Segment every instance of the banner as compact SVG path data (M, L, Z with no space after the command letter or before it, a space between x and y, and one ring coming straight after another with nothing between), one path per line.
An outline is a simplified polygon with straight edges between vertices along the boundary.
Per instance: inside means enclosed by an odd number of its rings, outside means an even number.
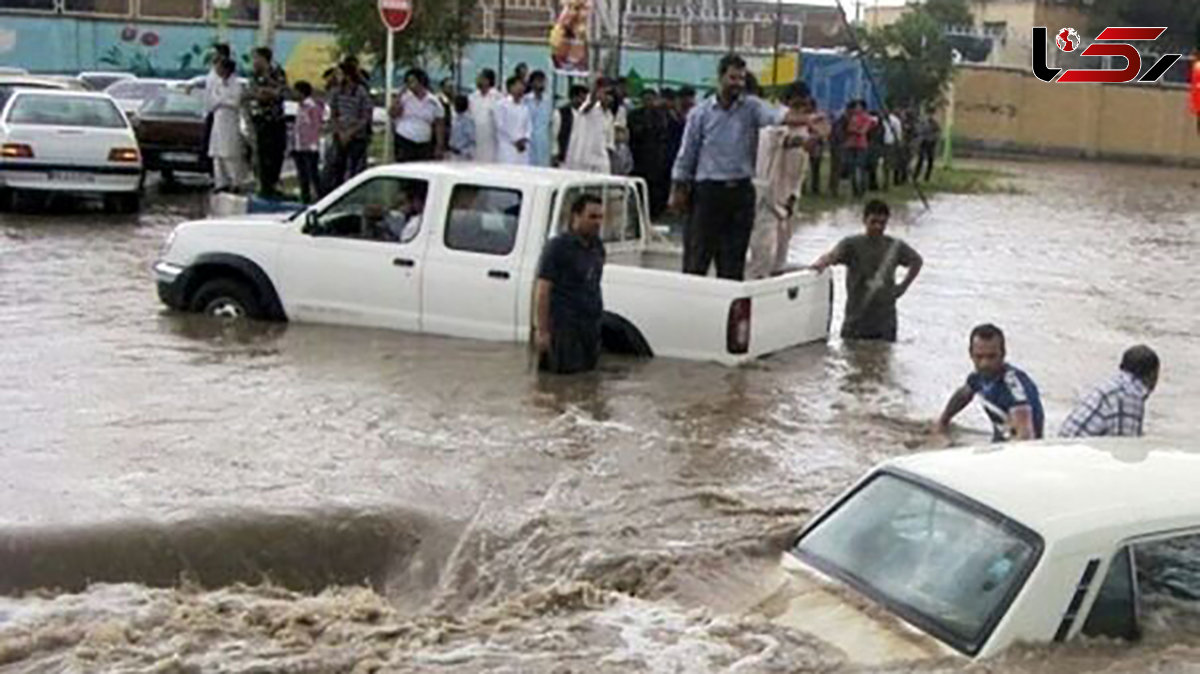
M560 13L550 33L551 57L555 68L559 73L569 76L587 76L590 71L588 43L588 29L591 9L587 0L567 0L567 4Z

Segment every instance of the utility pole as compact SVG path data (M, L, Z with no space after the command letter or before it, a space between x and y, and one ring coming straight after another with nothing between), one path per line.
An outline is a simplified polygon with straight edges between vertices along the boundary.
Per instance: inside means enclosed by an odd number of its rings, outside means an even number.
M217 19L217 43L228 43L229 10L231 5L232 0L213 0L212 7Z

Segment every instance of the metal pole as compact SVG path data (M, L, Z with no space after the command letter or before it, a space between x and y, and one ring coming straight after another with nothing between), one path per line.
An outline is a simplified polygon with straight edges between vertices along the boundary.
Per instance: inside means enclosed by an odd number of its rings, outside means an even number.
M275 10L275 0L260 0L259 5L259 45L274 49L276 17Z
M665 51L666 29L666 20L667 0L662 0L660 11L660 26L659 57L659 68L658 87L661 92L665 85Z
M619 78L622 72L621 68L624 30L624 19L626 4L626 0L618 0L618 21L617 42L615 60L615 75Z
M948 106L946 116L946 122L944 130L944 141L942 162L944 170L951 170L953 167L953 128L955 121L956 91L953 70L948 89Z
M389 116L389 132L384 134L383 151L383 164L390 164L393 160L393 148L390 112L392 108L394 93L394 64L395 32L387 28L385 76L385 109Z
M506 29L506 20L507 0L501 0L500 8L499 27L499 49L498 70L497 74L498 80L497 85L503 87L503 84L506 80L504 65Z
M773 51L773 61L772 84L778 91L779 85L779 53L781 38L782 12L782 0L777 0L777 9L775 31Z
M730 13L729 48L729 53L736 53L737 45L737 40L736 38L738 26L738 19L737 15L738 5L738 0L730 0Z

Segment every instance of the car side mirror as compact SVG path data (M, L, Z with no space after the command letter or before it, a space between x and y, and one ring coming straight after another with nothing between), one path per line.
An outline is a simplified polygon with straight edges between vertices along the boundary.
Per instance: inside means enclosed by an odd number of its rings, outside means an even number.
M321 230L318 215L315 210L310 210L305 215L305 223L301 230L303 234L314 236L320 236Z

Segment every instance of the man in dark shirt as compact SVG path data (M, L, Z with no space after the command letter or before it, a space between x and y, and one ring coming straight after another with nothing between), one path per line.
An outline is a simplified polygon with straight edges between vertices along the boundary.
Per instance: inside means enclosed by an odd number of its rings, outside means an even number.
M935 433L944 436L948 435L951 421L975 399L979 399L986 414L993 426L993 442L1042 439L1044 435L1044 410L1038 388L1030 376L1020 369L1006 362L1006 341L1003 331L991 323L975 327L969 339L969 351L975 370L951 397L935 425Z
M279 196L278 186L282 170L287 143L287 129L284 110L284 102L288 92L287 77L283 69L273 62L273 51L266 47L260 47L254 51L253 72L249 90L251 119L254 127L256 143L256 166L258 170L259 193L263 196L270 197Z
M601 281L606 252L600 237L604 214L603 203L597 196L588 194L578 198L572 205L570 229L549 241L542 254L537 285L537 319L536 342L542 370L559 374L572 374L595 369L601 347L601 321L603 313Z
M847 267L847 299L842 335L843 339L896 341L897 331L896 301L906 293L919 274L923 265L923 258L903 241L884 235L891 211L885 202L874 200L866 205L864 217L866 234L845 238L830 252L820 258L813 266L816 270L821 271L830 266L841 264ZM901 266L907 268L907 276L898 287L895 282L896 270Z

